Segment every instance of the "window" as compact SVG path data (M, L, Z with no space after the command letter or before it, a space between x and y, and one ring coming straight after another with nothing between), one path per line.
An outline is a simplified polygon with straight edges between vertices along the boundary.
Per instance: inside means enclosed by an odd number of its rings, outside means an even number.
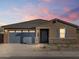
M16 30L16 33L21 33L21 31Z
M14 33L16 31L9 31L10 33Z
M31 30L28 32L32 32L35 33L35 30Z
M66 32L65 28L61 28L60 31L60 38L65 38L65 34Z
M28 32L28 30L23 30L23 32Z

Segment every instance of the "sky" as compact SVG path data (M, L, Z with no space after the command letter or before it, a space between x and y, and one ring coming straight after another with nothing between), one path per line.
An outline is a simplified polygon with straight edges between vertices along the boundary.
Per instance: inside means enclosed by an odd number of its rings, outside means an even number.
M8 24L11 24L21 22L27 21L35 19L41 19L50 20L55 18L59 18L59 19L71 22L75 24L79 25L79 0L0 0L0 26Z

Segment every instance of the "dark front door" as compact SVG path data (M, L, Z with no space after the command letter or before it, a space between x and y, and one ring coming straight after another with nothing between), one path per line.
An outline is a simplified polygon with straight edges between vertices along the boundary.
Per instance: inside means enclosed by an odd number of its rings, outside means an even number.
M40 29L40 43L49 43L49 39L48 41L49 35L49 29Z

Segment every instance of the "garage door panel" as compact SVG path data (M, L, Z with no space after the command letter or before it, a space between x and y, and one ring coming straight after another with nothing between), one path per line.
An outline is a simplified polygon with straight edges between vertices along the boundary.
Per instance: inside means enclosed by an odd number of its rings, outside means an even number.
M20 37L15 35L17 34L15 33L9 33L9 43L20 43Z

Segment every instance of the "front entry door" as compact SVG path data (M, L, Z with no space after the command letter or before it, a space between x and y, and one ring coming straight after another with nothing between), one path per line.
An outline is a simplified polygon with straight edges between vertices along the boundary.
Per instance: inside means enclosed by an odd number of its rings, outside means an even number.
M40 43L49 43L49 39L48 41L49 37L49 29L40 29Z

